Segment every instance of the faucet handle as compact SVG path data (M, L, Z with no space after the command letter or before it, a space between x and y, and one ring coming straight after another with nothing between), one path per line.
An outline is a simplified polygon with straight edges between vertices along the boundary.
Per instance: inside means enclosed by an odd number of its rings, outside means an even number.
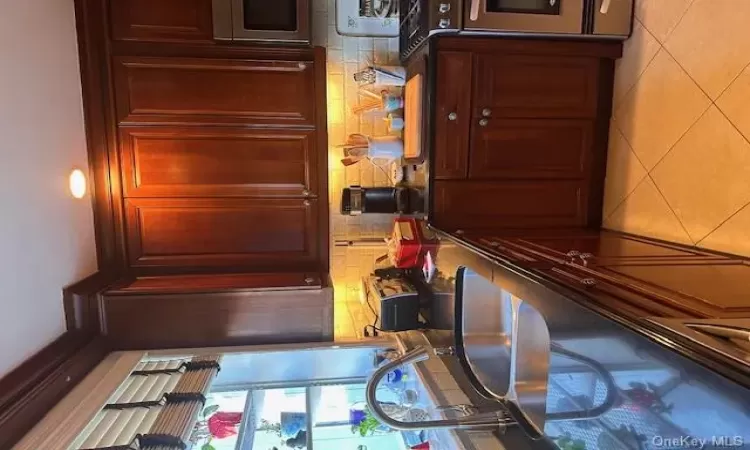
M455 354L455 349L452 345L448 347L442 347L434 348L434 354L437 356L454 356Z
M459 404L457 405L452 405L438 406L436 411L453 411L461 413L464 416L471 416L476 414L479 412L478 408L473 405L467 404Z

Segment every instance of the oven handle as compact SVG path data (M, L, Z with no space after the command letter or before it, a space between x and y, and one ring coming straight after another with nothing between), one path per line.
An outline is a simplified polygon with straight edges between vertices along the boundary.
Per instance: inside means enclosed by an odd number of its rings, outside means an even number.
M470 9L470 15L469 17L471 21L477 21L479 16L480 9L481 3L482 0L471 0Z

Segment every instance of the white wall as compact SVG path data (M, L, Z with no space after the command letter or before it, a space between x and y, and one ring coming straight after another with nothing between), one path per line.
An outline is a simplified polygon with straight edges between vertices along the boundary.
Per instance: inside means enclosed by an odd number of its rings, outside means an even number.
M0 134L0 377L64 332L61 288L95 271L96 267L91 199L73 200L67 189L67 178L71 169L77 166L87 171L73 0L0 0Z

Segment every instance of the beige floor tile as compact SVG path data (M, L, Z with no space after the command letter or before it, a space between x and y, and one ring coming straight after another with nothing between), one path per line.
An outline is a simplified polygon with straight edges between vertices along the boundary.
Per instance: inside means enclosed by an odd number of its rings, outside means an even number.
M633 26L633 34L624 44L623 53L623 57L616 61L616 66L614 86L614 104L616 108L623 98L636 82L661 47L659 43L647 29L636 19Z
M750 67L749 65L721 96L717 101L716 104L739 130L743 134L746 139L750 140Z
M739 255L750 257L750 205L748 205L700 242L698 246Z
M646 169L651 170L658 162L701 115L711 103L706 96L666 51L661 49L651 63L617 109L615 114L617 125Z
M692 245L693 243L668 205L657 189L650 177L646 177L634 191L615 211L611 216L604 221L605 228L635 234L648 236L669 241Z
M634 190L647 174L647 173L627 142L617 128L616 123L612 122L610 126L608 157L605 185L603 214L606 219L628 195Z
M750 61L750 0L695 0L677 27L666 42L665 47L679 63L714 101Z
M716 107L712 106L706 113L685 135L657 167L652 171L651 176L694 241L700 241L720 224L750 201L750 145L731 124Z
M654 36L662 43L667 39L687 10L693 0L636 0L635 15Z

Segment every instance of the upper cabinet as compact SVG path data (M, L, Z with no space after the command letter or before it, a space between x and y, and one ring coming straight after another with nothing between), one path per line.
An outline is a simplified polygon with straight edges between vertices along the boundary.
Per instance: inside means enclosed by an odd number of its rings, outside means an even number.
M195 42L213 42L213 33L212 0L110 0L111 35L114 40L133 41Z
M511 117L518 118L532 117L559 118L595 118L597 113L598 95L599 59L590 57L558 56L551 54L545 56L508 54L479 53L475 56L473 97L474 103L474 110L477 116Z
M118 120L120 124L157 123L161 122L182 123L250 123L313 127L316 119L314 62L308 61L209 59L169 57L116 57L114 63L114 72Z

